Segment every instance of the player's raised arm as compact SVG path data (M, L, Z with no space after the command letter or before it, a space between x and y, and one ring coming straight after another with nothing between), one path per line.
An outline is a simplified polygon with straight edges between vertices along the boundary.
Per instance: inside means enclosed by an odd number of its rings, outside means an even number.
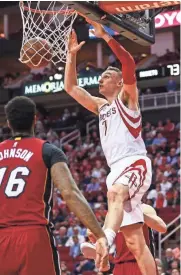
M165 233L167 231L167 227L163 220L159 217L153 207L149 206L151 205L142 204L142 208L144 216L144 220L147 226L161 233Z
M69 42L69 50L67 58L67 64L66 62L65 72L64 87L66 92L71 96L78 102L93 113L98 114L98 110L99 106L100 105L104 104L106 102L105 100L100 98L94 97L84 89L78 86L77 80L76 63L76 59L77 53L81 48L85 42L84 41L79 44L78 45L77 38L75 31L73 29Z
M104 39L112 50L115 55L119 60L122 65L122 70L123 86L123 90L132 101L138 102L138 92L135 73L135 68L136 68L134 60L130 53L123 48L117 41L104 30L103 26L98 23L95 22L88 19L87 18L87 22L91 24L94 28L95 29L91 31L98 37Z

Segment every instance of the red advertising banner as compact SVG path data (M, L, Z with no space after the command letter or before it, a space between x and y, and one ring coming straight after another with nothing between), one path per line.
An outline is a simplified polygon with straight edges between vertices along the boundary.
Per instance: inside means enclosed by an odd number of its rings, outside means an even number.
M180 3L180 1L98 1L98 4L101 9L109 13L114 14L125 13L139 11L148 9L159 8L170 6L179 5Z
M166 28L180 25L181 23L181 11L179 10L175 10L177 11L172 11L158 14L155 18L155 28L157 29L162 28Z

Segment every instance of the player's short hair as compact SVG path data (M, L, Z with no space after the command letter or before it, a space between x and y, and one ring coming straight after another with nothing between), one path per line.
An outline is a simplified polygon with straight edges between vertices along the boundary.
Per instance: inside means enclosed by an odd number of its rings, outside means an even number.
M121 70L116 67L109 66L106 70L109 70L114 71L120 73L121 73Z
M17 131L21 132L26 131L30 131L32 127L34 119L34 117L36 113L36 106L34 102L30 98L23 96L17 96L10 100L5 107L5 112L7 120L8 120L13 131Z
M118 73L120 77L122 77L122 73L120 69L116 67L109 66L106 70L107 72L107 70L112 71L114 71Z

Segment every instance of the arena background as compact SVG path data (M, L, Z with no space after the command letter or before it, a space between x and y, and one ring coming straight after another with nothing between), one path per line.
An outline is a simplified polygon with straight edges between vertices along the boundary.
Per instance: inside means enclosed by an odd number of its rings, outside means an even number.
M155 44L144 46L130 40L112 29L106 28L134 57L137 67L137 76L143 120L143 135L146 146L153 165L153 180L152 185L145 197L145 202L153 206L168 226L168 232L163 235L159 235L155 232L157 255L157 262L159 274L172 275L180 274L180 245L179 241L180 231L180 113L180 32L181 13L179 6L175 6L174 9L164 10L155 17ZM22 25L18 2L0 2L0 141L10 137L10 132L5 121L4 106L13 96L22 95L30 97L37 103L38 117L36 128L36 136L40 138L45 139L64 150L69 161L70 169L77 184L84 194L94 211L99 222L103 223L107 208L105 180L106 176L109 171L101 148L98 130L98 118L79 105L69 96L65 93L63 84L64 76L64 64L60 63L56 68L50 65L45 68L31 70L18 61L22 38ZM53 220L55 227L54 233L61 259L62 274L102 274L97 272L93 262L85 260L80 253L79 244L86 239L86 230L73 214L69 212L58 191L54 190L54 197ZM86 88L93 95L98 95L98 85L99 77L107 66L119 66L119 64L107 45L102 41L90 35L90 27L82 17L78 17L74 25L79 41L85 40L87 42L78 55L77 66L79 85ZM73 236L77 236L79 245L75 245Z

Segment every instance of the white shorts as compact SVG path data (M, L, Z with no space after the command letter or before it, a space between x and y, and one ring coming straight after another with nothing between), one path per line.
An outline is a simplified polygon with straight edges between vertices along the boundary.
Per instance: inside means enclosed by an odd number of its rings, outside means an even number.
M116 163L111 166L111 171L107 177L106 182L108 190L110 189L112 185L117 184L121 184L125 185L129 187L129 194L130 198L124 205L124 214L122 223L121 227L141 222L143 222L143 213L140 206L142 197L149 188L151 184L152 175L152 171L151 162L149 158L145 156L140 156L136 155L138 156L133 156L125 158Z

